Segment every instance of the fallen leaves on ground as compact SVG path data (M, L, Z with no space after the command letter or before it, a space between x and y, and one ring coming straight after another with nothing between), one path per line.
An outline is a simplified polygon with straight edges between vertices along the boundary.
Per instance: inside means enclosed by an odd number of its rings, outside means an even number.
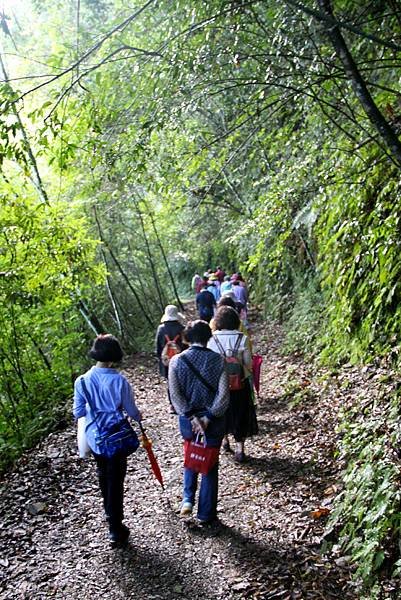
M255 351L263 355L260 398L256 401L260 433L246 443L247 462L239 466L234 462L232 453L222 452L220 464L219 528L201 529L194 520L182 521L178 516L182 478L182 444L175 417L169 413L165 382L158 377L154 357L142 354L132 357L124 370L135 387L138 404L146 417L145 425L163 474L166 488L164 493L152 474L145 451L141 449L129 459L125 502L126 522L132 531L127 549L113 550L109 547L93 461L77 459L75 426L53 433L34 449L24 455L5 479L0 497L1 597L9 600L53 598L60 599L186 599L225 600L245 598L267 600L322 600L357 598L349 573L347 561L320 554L320 545L331 500L339 488L338 466L333 459L338 394L330 394L326 381L299 358L280 356L281 333L279 327L257 323L253 340ZM290 381L296 382L292 389L308 391L303 401L291 407Z

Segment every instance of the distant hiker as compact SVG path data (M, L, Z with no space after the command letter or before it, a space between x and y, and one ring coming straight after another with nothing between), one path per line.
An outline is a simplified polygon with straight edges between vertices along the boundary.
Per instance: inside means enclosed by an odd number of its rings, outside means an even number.
M191 283L191 287L192 291L196 294L200 291L203 280L201 276L197 273L196 272L192 279Z
M236 273L236 279L241 283L239 284L247 290L248 293L248 288L247 284L244 279L240 271Z
M200 319L209 322L213 316L216 305L216 300L214 295L206 288L202 288L200 292L196 295L196 304Z
M241 303L243 306L241 313L241 318L247 325L247 307L248 293L247 288L245 282L241 281L237 274L231 277L232 284L232 291L235 297L237 302Z
M159 360L159 372L161 376L167 379L170 359L173 355L182 351L186 346L183 341L182 334L184 327L185 318L182 314L178 312L178 308L174 305L167 305L161 318L161 323L158 327L155 340L155 350ZM167 391L169 402L170 396L168 386Z
M224 414L228 406L229 396L227 375L224 368L224 359L207 349L206 345L211 335L210 327L206 322L199 320L189 324L183 334L190 345L189 349L174 357L170 362L169 381L172 403L179 417L179 429L184 440L192 440L197 432L205 432L206 446L220 448L224 432ZM202 475L198 504L197 516L202 524L212 523L217 517L218 471L218 460L207 475ZM198 473L184 466L183 495L180 513L182 517L190 516L194 507L198 480Z
M215 299L216 303L220 299L221 295L220 289L220 285L216 276L212 275L209 277L207 290L212 293Z
M227 292L231 290L232 286L232 283L230 279L230 276L226 275L224 278L223 283L222 281L220 289L222 297L226 292Z
M243 286L238 278L238 275L233 275L231 278L232 286L232 290L231 290L235 296L237 301L240 302L246 307L248 298L247 289L244 284Z
M230 306L236 310L239 315L244 306L241 302L238 302L235 295L232 290L224 293L220 299L217 306L219 308L222 306Z
M248 347L247 336L239 331L240 321L238 314L232 307L224 306L217 310L214 319L214 325L216 330L208 343L208 348L223 355L226 361L226 367L230 376L230 403L226 415L226 435L223 448L230 450L228 434L233 434L236 443L235 458L236 462L245 462L244 443L246 438L258 433L258 428L252 392L250 376L252 368L252 358Z
M216 269L215 274L219 282L222 283L224 279L225 275L225 273L219 265Z
M117 371L116 366L122 359L123 353L118 341L113 335L105 334L97 337L94 341L89 353L90 357L96 360L96 365L75 381L73 414L76 419L86 416L86 435L88 445L93 454L97 467L97 471L100 489L102 495L105 513L109 528L109 541L114 545L122 544L126 542L129 536L129 529L123 523L123 509L124 483L127 467L127 457L118 453L109 459L101 453L101 449L97 443L98 426L104 428L113 426L122 420L125 413L137 422L142 421L142 416L135 403L133 389L125 377Z

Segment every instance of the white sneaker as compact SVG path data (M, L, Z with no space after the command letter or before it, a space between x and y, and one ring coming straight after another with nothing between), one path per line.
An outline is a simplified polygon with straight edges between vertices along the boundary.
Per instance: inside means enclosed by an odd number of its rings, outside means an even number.
M184 501L181 506L180 515L182 517L188 517L192 515L193 506L192 503L185 501Z

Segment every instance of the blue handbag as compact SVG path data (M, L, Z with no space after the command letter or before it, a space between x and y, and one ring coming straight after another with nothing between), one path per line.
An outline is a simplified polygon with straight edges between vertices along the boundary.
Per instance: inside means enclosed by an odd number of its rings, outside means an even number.
M98 446L100 454L108 458L114 457L117 453L126 456L128 456L136 451L139 446L139 438L126 418L125 418L109 428L98 428L98 433L95 437L95 440Z
M122 456L128 456L136 451L140 444L138 436L130 424L127 418L122 419L113 425L108 427L100 427L96 420L97 414L91 402L89 394L83 377L81 377L81 382L84 393L88 403L94 415L96 426L98 431L95 436L95 440L99 450L99 454L107 458L112 458L118 454Z

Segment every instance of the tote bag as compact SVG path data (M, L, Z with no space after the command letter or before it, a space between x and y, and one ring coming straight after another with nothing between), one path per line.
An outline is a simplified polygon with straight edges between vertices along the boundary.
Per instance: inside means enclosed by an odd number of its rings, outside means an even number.
M86 416L82 416L77 421L77 441L79 457L81 458L85 458L89 455L90 450L89 446L87 442L86 431Z
M195 440L185 440L184 445L184 465L185 467L203 475L207 475L217 462L219 455L220 447L210 447L206 446L206 441L202 441L199 434Z

